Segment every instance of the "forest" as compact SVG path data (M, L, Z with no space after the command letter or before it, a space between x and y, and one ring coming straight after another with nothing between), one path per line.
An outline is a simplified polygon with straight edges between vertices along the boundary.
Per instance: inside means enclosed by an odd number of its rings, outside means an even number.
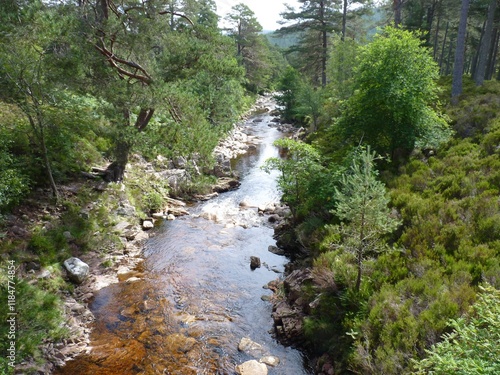
M278 239L292 255L294 269L307 269L310 275L294 308L301 310L303 325L299 346L314 358L317 374L500 374L500 70L497 63L500 17L496 0L398 0L375 3L368 0L301 0L299 8L289 7L280 15L284 26L265 36L253 10L243 3L234 6L221 25L214 0L2 0L0 11L0 279L2 317L9 316L10 262L24 268L33 263L50 270L51 276L32 283L16 278L17 328L15 366L27 359L44 362L41 344L67 338L61 297L75 288L63 278L62 260L98 246L104 254L121 245L108 214L124 195L136 208L140 220L164 205L167 199L207 194L215 182L213 150L261 94L274 92L282 122L303 130L301 139L280 139L275 145L288 153L286 158L269 159L264 169L280 171L278 184L291 214ZM148 181L128 167L140 157L148 162L184 159L189 176L175 192L165 180ZM0 374L14 374L13 361L9 359L9 326L6 319L0 325ZM81 215L91 202L94 211L90 218ZM95 189L96 179L108 187Z

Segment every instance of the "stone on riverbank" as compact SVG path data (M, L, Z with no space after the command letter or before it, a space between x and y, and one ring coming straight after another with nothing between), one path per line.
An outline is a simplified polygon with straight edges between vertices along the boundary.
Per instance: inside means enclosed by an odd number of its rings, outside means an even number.
M148 220L144 220L142 224L142 228L145 230L148 230L154 228L154 225L152 221Z
M73 282L77 284L81 284L87 277L89 273L89 266L78 258L73 257L64 261L64 266L67 271L69 279Z

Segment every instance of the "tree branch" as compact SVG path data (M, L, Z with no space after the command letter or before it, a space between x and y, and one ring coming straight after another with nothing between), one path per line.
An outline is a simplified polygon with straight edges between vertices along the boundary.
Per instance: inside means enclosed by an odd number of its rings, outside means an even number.
M124 59L120 58L113 53L112 49L113 43L113 39L111 42L111 49L107 49L105 45L103 37L100 37L100 45L96 44L94 46L101 54L105 56L112 67L116 69L121 76L128 77L132 79L136 79L141 82L148 85L154 82L152 78L143 67L136 63L132 61L128 61ZM135 69L135 72L125 69L117 64L122 64L130 68ZM142 74L137 73L140 71Z
M147 126L153 115L155 110L154 108L141 108L140 112L135 123L135 127L140 131L141 131Z
M159 12L160 15L168 14L172 14L179 17L186 19L193 27L194 25L194 24L192 20L188 17L182 14L175 12L166 10L164 11Z

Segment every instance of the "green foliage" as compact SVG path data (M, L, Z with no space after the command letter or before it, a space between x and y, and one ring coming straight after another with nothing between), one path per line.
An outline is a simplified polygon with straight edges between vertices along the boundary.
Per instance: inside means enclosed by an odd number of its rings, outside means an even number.
M330 58L328 62L328 71L329 83L327 86L328 93L336 100L347 100L354 92L355 73L358 61L357 57L360 46L354 39L350 39L342 41L339 35L332 42L332 46L330 52Z
M3 211L10 206L17 204L29 190L28 179L18 167L15 162L15 159L12 154L8 151L8 146L5 138L0 138L0 212Z
M295 120L296 109L299 105L299 95L301 84L301 79L298 71L290 66L288 66L284 72L279 82L278 87L279 93L275 97L277 102L281 107L281 117L288 122L294 122Z
M459 106L448 106L447 111L451 121L451 125L459 137L469 137L475 139L488 132L488 127L492 120L496 119L496 115L500 110L500 102L498 98L500 91L500 82L495 80L485 81L481 87L477 87L471 78L464 77L464 84ZM442 95L450 96L449 91L443 91ZM447 79L442 77L441 82L447 84Z
M356 143L361 141L372 146L378 152L382 154L388 153L393 156L396 150L410 151L416 146L425 147L438 145L449 136L446 121L434 107L437 96L437 87L435 83L438 73L437 67L428 51L422 47L418 36L414 33L386 26L382 33L376 35L372 42L360 48L358 64L355 71L355 94L347 101L346 106L335 126L339 128L344 138Z
M299 105L295 109L295 116L303 123L309 125L309 132L315 132L318 128L322 113L323 101L323 94L322 89L313 87L312 85L303 81L299 88L298 97Z
M49 265L54 263L61 262L71 255L69 250L73 246L77 246L82 250L87 250L94 236L95 222L84 218L80 215L80 207L74 203L64 202L64 210L56 225L56 219L49 216L50 223L47 223L45 227L38 226L33 229L31 237L28 243L28 250L39 256L40 262L44 265Z
M16 294L16 309L17 315L15 316L17 324L16 337L16 356L18 360L30 356L36 359L42 358L39 347L44 340L51 340L56 341L64 337L67 333L63 326L63 315L60 307L61 303L58 297L50 292L45 291L36 286L31 285L27 282L23 280L16 280L15 286ZM8 312L7 295L7 280L5 270L8 268L2 263L2 272L0 275L1 284L0 289L1 302L0 309L2 316L6 317ZM9 330L9 326L4 318L0 326L0 333L4 339L0 341L0 352L6 353L10 343L7 339ZM7 359L4 354L0 360L0 370L9 373L7 363Z
M426 350L428 357L416 363L416 374L434 374L438 375L455 374L471 375L480 374L494 374L500 372L500 334L500 291L488 285L480 287L481 291L478 295L478 299L468 314L463 317L449 320L449 325L454 331L443 336L443 341L433 346L430 350Z
M145 202L145 209L150 212L158 212L162 210L164 205L164 201L163 197L157 192L155 191L151 191L146 193L144 198Z
M363 281L359 293L355 293L359 262L355 252L346 250L359 248L353 239L359 239L359 223L352 232L345 231L346 223L338 222L316 226L313 231L301 230L303 223L296 228L302 232L301 243L319 248L313 261L313 272L318 300L305 325L309 346L321 354L325 351L335 361L339 373L349 372L386 375L411 373L419 363L450 331L449 320L455 321L467 312L477 297L478 285L486 282L498 289L500 266L500 208L498 198L500 187L499 160L500 123L496 114L498 84L493 82L482 88L466 85L463 99L466 106L448 108L454 127L459 134L472 136L465 139L454 139L430 151L424 148L414 150L408 161L398 165L399 169L381 170L380 176L387 186L391 209L387 211L388 201L385 197L384 220L391 217L401 224L396 231L381 236L379 244L386 252L369 251L361 260ZM314 136L314 147L323 163L344 160L358 160L345 145L345 132L332 126L326 133L320 129ZM325 110L334 115L342 105L328 86ZM362 210L363 205L358 202L343 208L343 215L354 215ZM437 355L452 366L460 355ZM331 201L336 204L351 197L333 194ZM440 373L458 372L469 365L458 365ZM352 192L364 185L361 180L350 185ZM495 348L496 338L489 337L486 347ZM372 70L366 69L366 75L379 71L375 61ZM314 218L317 211L311 210L301 216ZM335 185L340 192L343 180L337 177ZM421 373L432 373L433 369L420 367ZM327 200L317 200L317 206L329 204ZM468 353L464 339L463 352ZM378 163L379 167L387 167L386 163ZM447 346L460 341L453 339ZM435 365L441 359L433 357Z
M250 92L259 93L267 89L271 88L273 75L280 69L274 60L276 56L269 42L265 36L260 34L262 27L257 20L253 11L246 5L241 3L232 7L231 12L226 16L226 20L230 26L227 30L229 38L230 36L236 45L236 56L239 62L245 69L246 87Z
M279 171L278 184L283 194L282 200L290 206L293 215L295 219L300 221L308 213L314 211L318 213L328 212L329 207L332 207L333 189L339 172L333 168L330 170L322 165L320 156L317 150L312 146L302 142L289 139L282 139L275 141L275 145L285 150L287 154L285 158L272 158L266 161L264 168L268 172L274 169Z
M368 146L366 150L361 150L355 157L349 170L341 178L339 188L335 189L336 208L332 211L342 222L336 229L340 235L339 247L346 251L354 253L356 258L357 277L355 289L359 293L361 281L363 264L365 258L382 250L383 246L382 236L395 230L399 224L397 220L391 217L388 205L390 199L386 197L385 185L377 179L378 172L375 167L376 155Z

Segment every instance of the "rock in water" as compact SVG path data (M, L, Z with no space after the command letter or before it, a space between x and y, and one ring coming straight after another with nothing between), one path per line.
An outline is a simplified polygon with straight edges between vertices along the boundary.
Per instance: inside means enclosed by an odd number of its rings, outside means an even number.
M152 221L148 220L144 220L142 226L144 230L146 230L154 228L154 225Z
M261 345L257 343L246 337L245 337L240 340L240 342L238 346L238 350L245 353L250 355L256 358L260 358L264 353L264 350Z
M271 245L268 247L268 251L274 254L278 255L283 256L285 255L285 251L282 249L281 249L276 246Z
M277 366L280 362L279 358L275 356L264 356L258 361L261 363L263 363L270 366Z
M244 363L237 366L236 367L236 372L241 375L266 375L268 374L268 370L266 365L262 363L260 363L255 360L249 360L251 361L244 362Z
M261 262L260 258L255 256L251 256L250 259L250 268L253 270L261 267Z
M81 284L89 274L89 266L78 258L73 257L64 261L64 266L67 271L69 279L77 284Z

